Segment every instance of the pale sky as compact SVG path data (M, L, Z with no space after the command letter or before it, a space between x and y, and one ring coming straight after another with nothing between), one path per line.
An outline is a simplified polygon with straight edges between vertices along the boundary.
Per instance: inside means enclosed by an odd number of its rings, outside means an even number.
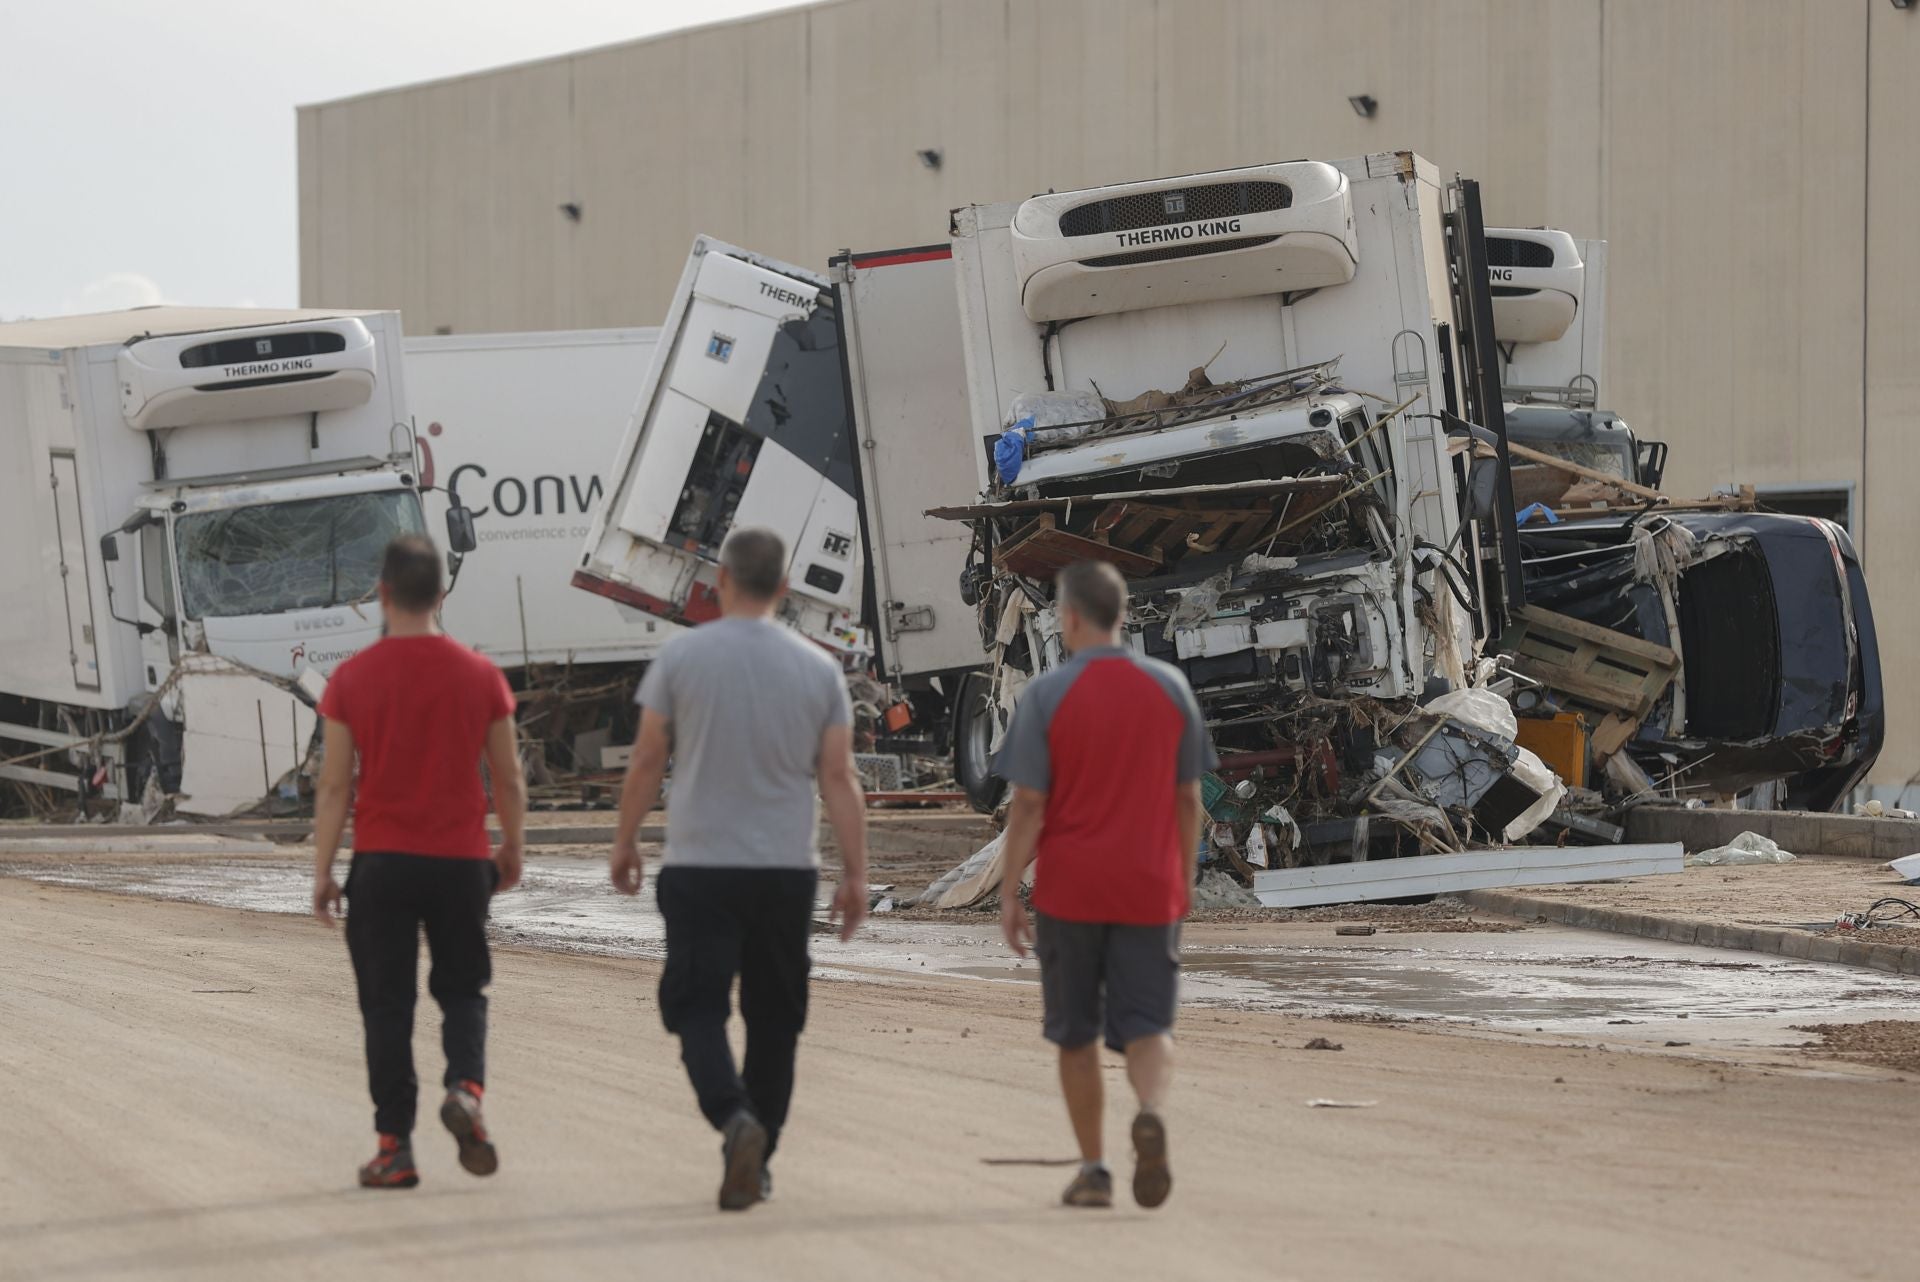
M788 7L779 0L328 0L314 5L255 0L0 0L0 115L7 140L0 147L0 320L113 309L160 302L223 306L294 306L298 300L296 106Z

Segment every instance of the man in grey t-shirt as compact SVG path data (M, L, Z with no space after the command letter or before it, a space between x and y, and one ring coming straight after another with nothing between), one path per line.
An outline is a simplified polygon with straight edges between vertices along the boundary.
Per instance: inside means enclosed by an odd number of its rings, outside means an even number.
M740 528L723 544L717 585L723 616L672 640L649 667L637 694L642 720L623 790L610 874L617 890L637 895L643 879L637 840L643 818L657 800L670 755L674 766L668 806L668 841L655 889L666 929L667 957L659 992L664 1025L681 1040L682 1056L704 1116L724 1135L720 1208L742 1211L771 1192L766 1167L788 1113L798 1038L805 1021L810 960L808 948L818 868L816 791L825 802L844 863L833 905L846 941L865 917L867 869L864 799L853 759L850 704L841 672L830 656L773 618L785 588L785 545L770 529ZM726 1030L735 975L748 1036L743 1067L737 1070Z

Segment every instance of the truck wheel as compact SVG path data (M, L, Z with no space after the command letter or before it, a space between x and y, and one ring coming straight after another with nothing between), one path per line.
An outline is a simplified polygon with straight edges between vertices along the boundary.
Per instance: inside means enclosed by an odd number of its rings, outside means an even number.
M992 682L985 674L970 673L961 680L954 704L954 768L957 781L976 811L990 814L998 807L1006 791L1006 783L992 774L991 751L996 724L996 710L991 697Z

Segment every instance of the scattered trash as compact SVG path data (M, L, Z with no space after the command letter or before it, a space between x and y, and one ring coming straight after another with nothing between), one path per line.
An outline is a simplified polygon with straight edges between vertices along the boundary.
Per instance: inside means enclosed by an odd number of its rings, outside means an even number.
M1768 837L1746 830L1725 845L1693 854L1685 860L1686 866L1735 866L1791 862L1797 857L1783 850Z
M1669 1048L1685 1047L1690 1045L1690 1042L1678 1040L1668 1040L1663 1044Z
M1375 926L1368 924L1346 925L1337 926L1334 933L1338 936L1372 936L1375 932Z
M1344 1045L1340 1043L1335 1043L1324 1037L1316 1037L1306 1043L1303 1049L1314 1051L1344 1051Z
M1920 854L1914 854L1891 861L1888 865L1907 885L1920 885Z
M1313 1108L1353 1109L1375 1107L1379 1101L1343 1101L1320 1098L1307 1100L1306 1107Z
M1878 800L1871 800L1861 804L1856 804L1853 808L1853 815L1860 817L1915 819L1920 819L1920 812L1894 807L1888 807Z
M1864 913L1849 912L1840 914L1835 923L1835 928L1843 931L1892 926L1895 922L1908 917L1920 919L1920 906L1908 900L1896 897L1885 897L1875 901Z

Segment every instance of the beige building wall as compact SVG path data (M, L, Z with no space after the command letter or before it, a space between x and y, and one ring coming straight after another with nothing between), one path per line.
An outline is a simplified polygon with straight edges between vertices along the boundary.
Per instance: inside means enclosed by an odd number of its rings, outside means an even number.
M844 0L300 110L301 303L401 308L413 333L657 324L695 233L706 233L821 268L831 253L941 241L952 206L1093 184L1267 161L1408 147L1482 181L1490 224L1550 225L1610 241L1606 400L1645 433L1671 441L1670 490L1699 492L1733 481L1853 485L1857 532L1874 586L1892 731L1875 782L1896 787L1920 770L1920 676L1909 671L1920 608L1901 582L1920 522L1920 244L1920 15L1879 0ZM1365 92L1380 102L1374 119L1358 118L1346 99ZM920 164L922 148L942 153L938 170Z

